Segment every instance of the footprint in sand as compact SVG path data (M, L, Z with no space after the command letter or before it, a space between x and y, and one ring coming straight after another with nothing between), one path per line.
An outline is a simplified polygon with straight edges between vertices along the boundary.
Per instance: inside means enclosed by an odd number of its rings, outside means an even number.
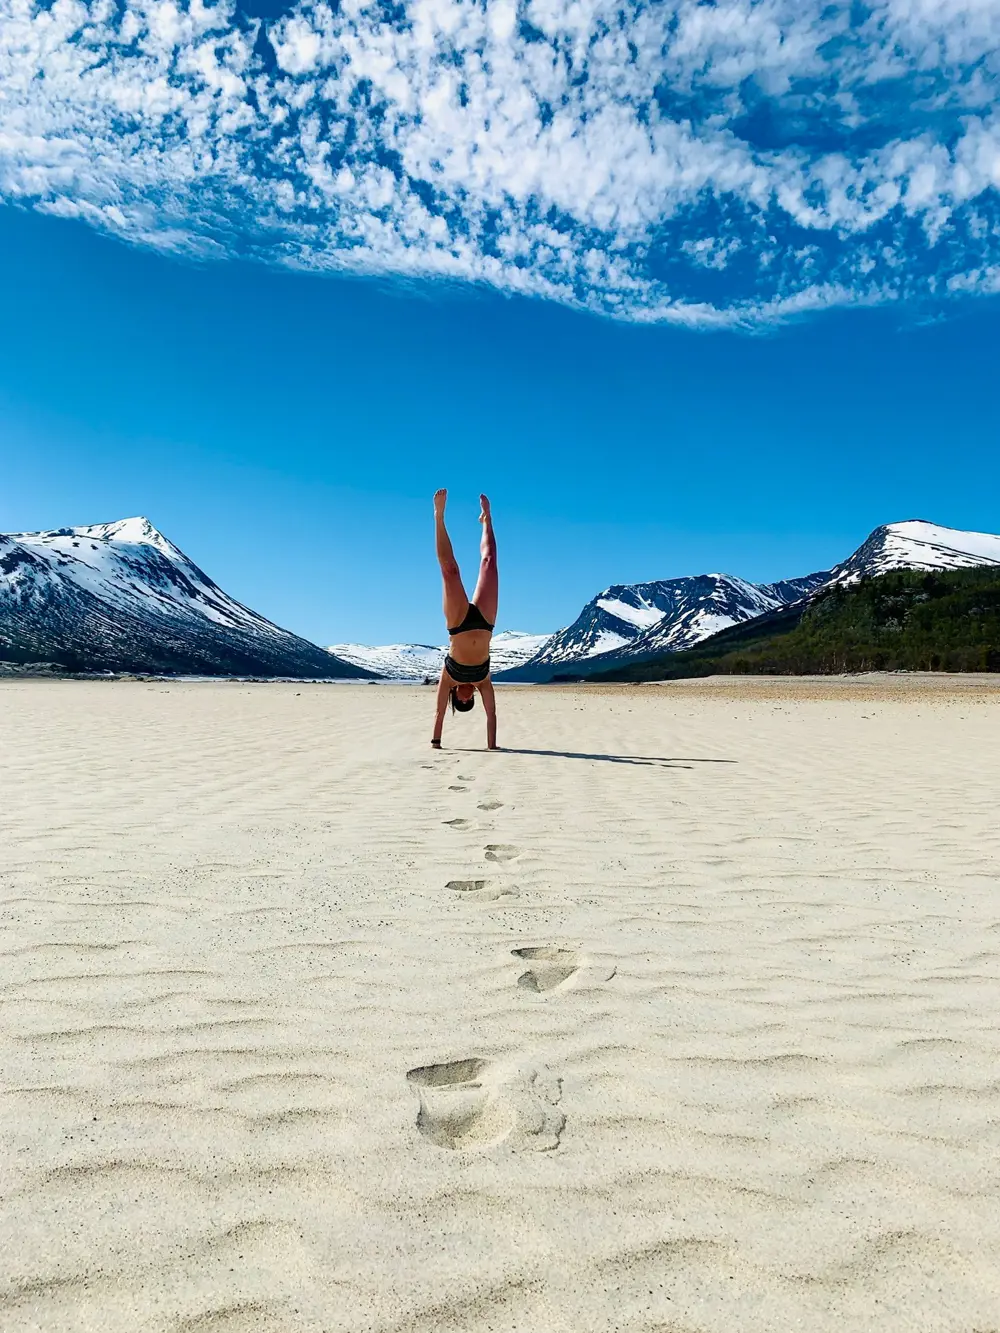
M449 791L458 792L466 792L469 790L467 786L461 785L450 785L448 788Z
M469 825L471 821L465 818L455 818L449 820L441 821L447 826L455 828L463 828Z
M513 956L528 962L531 966L518 978L518 986L536 993L548 992L566 984L579 972L582 960L577 951L551 946L517 948L511 951Z
M483 890L488 882L484 879L471 879L469 880L457 880L449 881L445 887L458 892L477 892Z
M509 1140L512 1148L546 1150L557 1148L566 1118L555 1109L561 1097L561 1081L535 1070L505 1072L490 1062L477 1057L413 1068L405 1075L418 1094L420 1105L416 1125L422 1135L441 1148L478 1152Z
M500 1141L510 1132L512 1125L509 1109L494 1097L491 1089L482 1082L482 1075L489 1070L489 1062L478 1059L467 1059L447 1063L418 1067L407 1072L407 1080L417 1088L420 1106L416 1124L420 1132L438 1146L451 1149L482 1149Z
M500 886L489 880L484 879L450 880L445 887L460 894L467 896L469 901L482 902L494 901L503 897L518 897L517 889Z
M456 779L461 782L471 782L475 780L474 776L470 776L458 774L456 774Z
M506 862L514 859L521 855L521 848L508 844L490 844L485 847L484 852L485 859L496 862Z
M478 804L477 808L484 811L493 811L503 807L503 802L495 800L488 800Z

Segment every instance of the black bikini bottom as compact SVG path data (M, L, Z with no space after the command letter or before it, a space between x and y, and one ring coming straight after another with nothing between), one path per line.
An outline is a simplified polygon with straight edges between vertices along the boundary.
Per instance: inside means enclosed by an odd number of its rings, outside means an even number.
M457 663L450 655L446 655L444 662L445 669L449 676L457 683L465 683L469 684L478 683L486 679L490 671L490 660L489 656L483 663L472 665Z

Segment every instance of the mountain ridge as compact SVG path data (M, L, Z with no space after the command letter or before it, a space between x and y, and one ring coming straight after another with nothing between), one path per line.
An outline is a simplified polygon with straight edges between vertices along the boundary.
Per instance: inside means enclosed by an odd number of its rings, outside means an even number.
M934 524L926 520L912 519L877 526L853 553L827 571L765 584L754 584L733 575L712 574L629 585L613 585L589 601L573 623L561 631L530 661L497 677L499 681L543 682L562 676L578 678L613 669L616 664L686 650L731 627L771 615L834 584L847 583L896 569L945 570L1000 563L1000 536ZM633 604L640 615L629 620ZM654 603L661 614L653 616Z
M1000 565L992 561L988 565L925 569L896 568L867 577L833 581L813 597L754 621L730 627L686 651L620 662L592 674L597 682L661 681L713 675L820 675L875 671L997 671L1000 667Z
M274 677L420 680L438 675L446 649L436 645L384 645L336 644L327 650L283 629L229 596L144 516L34 533L0 534L0 661L19 664L51 662L67 670ZM549 636L500 631L493 639L494 677L499 682L585 677L631 662L689 650L738 625L763 624L834 586L845 586L895 570L947 571L1000 565L1000 535L945 527L920 518L877 526L853 553L827 571L760 584L722 572L608 586L589 601L571 624Z
M799 579L759 585L733 575L713 573L627 585L612 585L587 603L576 620L553 636L535 657L521 666L497 675L498 682L541 682L588 662L608 662L665 650L674 652L693 645L724 626L750 620L799 598L827 577L828 570Z
M368 645L348 643L330 645L329 651L364 669L378 672L385 678L402 681L419 681L440 675L447 647L423 644L408 644ZM495 672L512 668L529 659L552 635L529 634L521 631L506 630L494 634L491 645L491 660Z

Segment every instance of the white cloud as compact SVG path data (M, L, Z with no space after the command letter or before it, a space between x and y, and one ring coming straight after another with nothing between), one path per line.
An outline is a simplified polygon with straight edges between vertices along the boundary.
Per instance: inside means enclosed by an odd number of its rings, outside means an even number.
M84 220L142 244L206 254L232 245L261 259L315 269L471 280L633 318L710 324L771 319L825 305L994 289L1000 257L997 188L1000 183L1000 6L993 0L876 0L864 11L819 0L663 0L656 6L595 0L416 0L400 4L304 3L263 29L232 6L162 0L57 0L45 9L26 0L0 0L0 193L8 199Z

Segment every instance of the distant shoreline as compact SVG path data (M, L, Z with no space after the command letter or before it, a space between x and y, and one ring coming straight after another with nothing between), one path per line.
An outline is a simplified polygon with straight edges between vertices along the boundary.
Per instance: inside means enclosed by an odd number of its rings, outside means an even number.
M902 700L952 695L974 701L1000 699L1000 673L974 672L969 673L900 671L823 675L717 675L642 682L568 681L545 683L519 682L499 683L497 689L534 693L581 693L593 696L611 694L623 695L681 693L688 697L723 698L748 702L785 698L806 700L867 699ZM402 679L365 679L234 676L182 676L117 673L77 673L44 663L21 665L0 662L0 686L5 682L59 682L186 686L229 685L316 686L401 688L408 692L415 688L431 688L418 681Z

